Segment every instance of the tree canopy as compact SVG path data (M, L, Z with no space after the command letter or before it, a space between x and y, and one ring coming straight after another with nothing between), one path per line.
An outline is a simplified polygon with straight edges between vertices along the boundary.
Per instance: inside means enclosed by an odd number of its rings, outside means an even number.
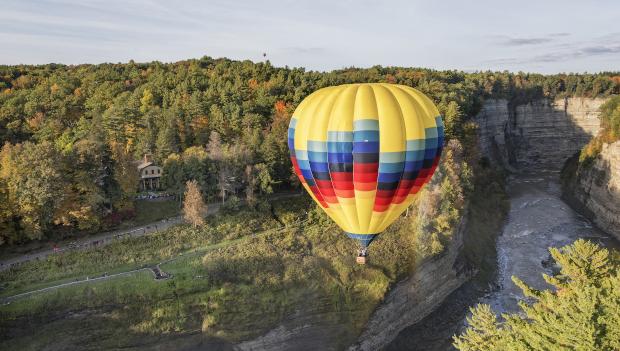
M434 100L445 119L447 139L464 139L467 132L466 118L475 114L486 97L505 98L516 104L537 98L572 95L595 96L620 93L620 79L617 73L543 75L526 73L437 71L428 69L393 67L349 68L328 72L306 71L300 68L274 67L269 62L259 63L206 57L166 64L160 62L88 65L0 66L0 139L4 145L0 160L0 216L0 242L19 243L60 231L70 233L99 230L110 222L109 218L119 213L132 215L136 176L132 162L149 152L164 169L164 185L181 198L188 180L196 180L207 200L225 199L232 194L243 195L251 204L258 195L297 185L292 175L285 134L291 114L301 100L316 89L327 86L355 82L390 82L416 87Z
M609 251L590 242L581 239L561 249L551 248L550 252L554 260L561 268L560 272L553 276L544 275L545 280L553 288L546 290L536 290L514 276L513 281L521 288L524 294L532 303L525 301L519 302L521 313L502 314L500 321L489 305L480 305L472 310L472 316L467 319L469 326L464 333L454 338L454 346L462 351L539 350L601 350L620 350L620 260Z

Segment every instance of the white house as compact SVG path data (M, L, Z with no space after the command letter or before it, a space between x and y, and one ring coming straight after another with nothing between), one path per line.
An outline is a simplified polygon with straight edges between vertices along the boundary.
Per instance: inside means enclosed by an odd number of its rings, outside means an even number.
M151 190L159 190L161 186L160 181L161 177L163 173L162 168L154 164L152 160L152 156L149 154L145 154L142 162L137 166L140 176L140 191Z

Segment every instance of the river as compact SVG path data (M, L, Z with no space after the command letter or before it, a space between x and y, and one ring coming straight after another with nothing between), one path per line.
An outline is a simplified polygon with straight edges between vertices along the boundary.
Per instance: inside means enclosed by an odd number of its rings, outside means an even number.
M482 282L475 279L465 284L447 298L445 302L434 312L419 323L405 329L384 350L410 350L441 351L454 349L451 345L452 335L463 330L469 307L481 303L489 304L497 312L514 312L518 310L517 302L523 298L519 288L512 282L511 277L515 275L534 288L541 289L549 287L542 278L542 273L552 274L553 267L547 247L560 247L571 243L580 238L584 238L607 246L618 247L618 243L608 235L595 227L590 221L574 211L562 200L558 172L541 172L532 174L520 174L510 176L507 183L507 190L510 201L510 210L503 230L497 239L497 261L495 281Z

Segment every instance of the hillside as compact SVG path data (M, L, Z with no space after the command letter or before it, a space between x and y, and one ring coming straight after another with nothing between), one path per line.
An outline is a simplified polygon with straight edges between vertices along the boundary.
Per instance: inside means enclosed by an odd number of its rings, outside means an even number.
M488 72L472 73L391 67L353 68L325 73L274 67L269 63L205 58L166 64L160 62L69 66L53 64L38 66L0 66L0 138L4 143L0 157L0 244L16 245L35 240L81 235L112 227L120 219L133 217L135 211L133 201L138 182L133 163L149 152L164 169L162 183L168 191L181 196L186 179L197 179L206 197L210 199L234 195L254 201L257 196L279 189L294 187L285 136L291 112L300 101L311 92L324 86L355 82L392 82L414 87L433 98L445 119L447 139L466 139L468 125L463 121L477 113L483 100L490 97L506 98L513 106L541 97L584 96L605 96L620 91L620 82L614 74L544 76L537 74Z

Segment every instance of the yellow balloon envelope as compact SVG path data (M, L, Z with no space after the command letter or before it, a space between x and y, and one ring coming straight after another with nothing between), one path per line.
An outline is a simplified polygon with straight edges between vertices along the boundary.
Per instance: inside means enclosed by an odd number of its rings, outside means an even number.
M350 237L358 240L364 248L409 206L422 186L429 181L438 163L442 149L444 136L443 124L437 108L427 96L410 87L391 84L372 83L368 84L350 84L323 88L306 97L296 109L290 122L288 137L291 159L296 173L304 187L312 197L325 211Z

